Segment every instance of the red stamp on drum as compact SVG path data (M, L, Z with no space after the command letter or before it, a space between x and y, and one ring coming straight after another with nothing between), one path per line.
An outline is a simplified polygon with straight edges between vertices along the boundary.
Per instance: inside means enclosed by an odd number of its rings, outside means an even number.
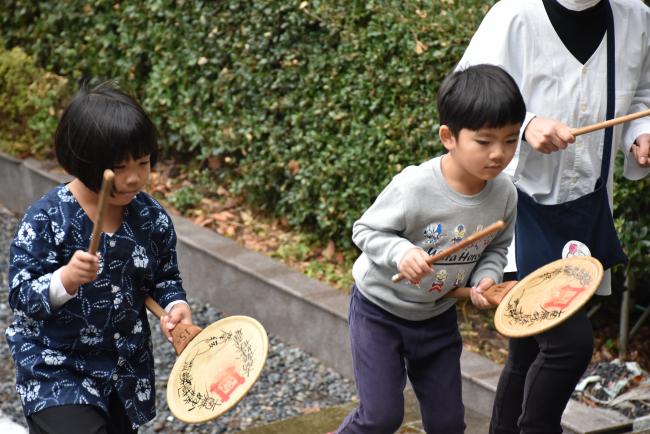
M557 308L562 310L568 307L578 295L586 289L583 287L574 287L567 285L565 285L554 292L552 297L542 306L545 308Z
M210 386L210 392L217 394L223 402L227 401L231 395L246 379L236 372L235 368L231 366L223 371L214 383Z

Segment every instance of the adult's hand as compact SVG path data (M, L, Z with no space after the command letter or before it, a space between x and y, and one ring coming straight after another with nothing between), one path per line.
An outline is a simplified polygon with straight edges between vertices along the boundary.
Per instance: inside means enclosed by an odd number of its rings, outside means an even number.
M568 126L563 123L553 119L540 117L534 117L528 124L524 132L525 140L535 149L540 152L547 154L565 149L569 143L575 142L575 137Z
M632 147L631 146L631 151L638 164L642 167L650 167L650 134L641 134L635 141Z

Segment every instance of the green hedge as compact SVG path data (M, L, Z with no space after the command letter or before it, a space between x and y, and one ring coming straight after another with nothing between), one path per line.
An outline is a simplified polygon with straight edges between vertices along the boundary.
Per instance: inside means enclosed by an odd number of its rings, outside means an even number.
M66 80L59 76L45 71L37 67L33 58L17 47L7 51L0 42L0 149L24 156L34 154L48 156L52 153L51 140L65 96L68 92Z
M282 0L228 1L164 0L133 1L55 1L5 0L0 5L0 35L9 47L21 46L38 59L40 66L74 80L86 76L115 78L138 95L161 129L166 150L189 156L195 163L211 162L212 179L244 195L249 202L271 214L286 216L293 225L302 227L321 239L334 239L339 245L349 246L351 225L391 177L406 165L416 163L443 151L436 139L437 116L434 95L443 76L452 68L493 0L445 0L430 2L411 0L357 1L286 1ZM635 191L648 185L640 182L617 189L617 214L627 222L619 227L643 274L649 269L648 248L634 243L640 233L628 233L628 221L636 212L639 231L648 226L648 217L642 213Z
M26 0L6 0L0 7L0 29L9 46L25 46L45 68L74 79L84 76L116 77L138 94L161 128L166 146L200 159L221 158L217 179L244 194L250 202L273 214L287 216L291 223L308 228L320 237L348 244L351 225L391 176L407 165L442 151L435 139L436 120L435 95L439 81L453 67L490 3L476 0L431 2L420 11L416 1L337 1L290 2L273 0L246 2L175 1L96 1L34 2Z

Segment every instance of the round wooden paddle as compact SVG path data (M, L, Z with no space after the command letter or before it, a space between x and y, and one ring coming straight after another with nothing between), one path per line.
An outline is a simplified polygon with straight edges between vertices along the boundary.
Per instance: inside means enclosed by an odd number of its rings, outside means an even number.
M568 258L560 259L539 268L521 280L510 290L496 309L494 319L495 327L502 335L515 338L535 335L556 326L571 316L585 304L597 289L604 275L602 264L595 258L588 256L574 256Z
M426 261L430 265L468 246L478 240L485 237L490 234L504 228L505 224L501 219L480 231L474 233L458 243L436 254L429 256ZM396 283L402 280L404 277L401 272L392 276L392 282Z
M174 349L178 357L171 371L167 384L167 403L172 413L179 419L188 423L202 423L216 418L236 405L246 394L258 379L266 360L268 351L268 336L263 326L255 319L245 316L230 316L215 322L203 329L193 324L177 324L171 332ZM103 181L99 196L97 214L88 251L94 255L98 249L103 220L108 198L112 191L114 176L112 171L106 170L103 175ZM159 319L168 313L151 297L146 295L145 306Z

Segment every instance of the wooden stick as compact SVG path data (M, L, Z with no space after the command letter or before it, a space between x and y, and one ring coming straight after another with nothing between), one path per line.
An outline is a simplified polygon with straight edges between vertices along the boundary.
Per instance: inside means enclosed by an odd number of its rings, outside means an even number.
M90 245L88 251L91 255L96 253L99 245L99 241L102 230L102 225L108 198L113 188L114 173L108 169L104 171L102 185L100 190L97 208L97 213L93 228ZM202 329L194 324L188 324L179 323L171 332L173 341L172 343L175 349L177 355L179 355L187 345ZM145 298L145 306L159 319L168 313L148 294Z
M102 228L105 211L107 203L107 199L111 192L113 186L114 174L110 169L106 169L103 174L103 178L98 200L97 209L97 213L93 228L88 252L94 255L98 249Z
M575 136L577 136L595 131L601 129L616 125L637 119L643 117L650 115L650 109L619 117L606 121L579 128L571 129L571 133Z
M474 242L492 233L502 229L505 227L505 223L501 219L486 228L473 234L456 244L434 255L430 256L426 259L427 264L431 265L455 252L459 251ZM404 277L401 272L397 274L393 275L391 280L395 283L401 281Z

